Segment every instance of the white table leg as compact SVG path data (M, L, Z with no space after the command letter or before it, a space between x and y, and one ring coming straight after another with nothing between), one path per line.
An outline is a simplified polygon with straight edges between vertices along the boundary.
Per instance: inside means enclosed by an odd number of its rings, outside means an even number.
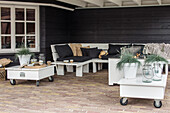
M73 66L69 65L67 67L66 65L67 72L73 72Z
M98 63L98 69L100 72L101 68L101 63Z
M98 63L98 70L102 70L103 64L102 63Z
M168 75L168 64L165 64L165 75Z
M83 74L82 70L83 72L82 68L84 67L80 66L78 67L76 67L76 76L78 77L82 77L83 75Z
M93 62L93 73L96 73L97 71L96 67L97 69L96 65L96 64L97 63Z
M64 75L64 65L58 65L56 69L57 69L57 75Z
M83 72L85 73L89 73L89 64L87 64L83 66Z

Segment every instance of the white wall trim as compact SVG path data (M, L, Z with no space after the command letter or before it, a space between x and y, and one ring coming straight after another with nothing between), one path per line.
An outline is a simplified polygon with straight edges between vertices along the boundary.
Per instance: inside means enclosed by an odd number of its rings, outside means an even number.
M47 4L49 3L40 3L28 2L24 2L10 1L0 1L0 4L13 5L27 5L34 6L32 5L37 6L48 6L52 7L59 8L67 10L74 11L74 9L62 6L54 4L49 4L51 3Z

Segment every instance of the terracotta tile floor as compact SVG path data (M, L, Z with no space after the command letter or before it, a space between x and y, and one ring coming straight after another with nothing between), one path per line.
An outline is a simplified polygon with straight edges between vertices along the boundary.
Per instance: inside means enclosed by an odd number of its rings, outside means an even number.
M161 109L157 109L153 107L153 100L137 99L129 99L129 104L126 106L121 106L119 102L120 99L119 94L119 86L107 86L107 70L103 70L95 74L91 73L89 74L85 74L82 78L78 77L75 77L75 73L67 73L66 76L55 76L55 81L51 83L46 79L42 80L39 87L35 87L35 81L17 81L17 85L13 86L10 85L9 81L0 81L0 113L120 113L134 113L138 112L145 113L170 113L170 82L168 84L166 90L165 99L162 101L163 105ZM168 81L170 81L170 77L169 76Z

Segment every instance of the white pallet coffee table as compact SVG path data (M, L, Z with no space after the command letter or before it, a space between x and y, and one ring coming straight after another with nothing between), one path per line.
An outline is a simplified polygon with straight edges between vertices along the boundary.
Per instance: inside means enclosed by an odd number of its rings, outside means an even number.
M127 79L123 78L117 83L120 84L120 97L122 97L120 101L121 105L127 105L128 101L127 97L132 98L141 98L150 99L154 99L154 105L156 108L160 108L162 105L162 104L161 100L164 99L165 90L167 81L167 74L163 75L162 81L152 81L152 83L143 83L142 80L142 75L137 75L137 78L135 79Z
M82 77L83 75L83 73L89 73L89 63L93 62L90 60L82 62L65 63L61 61L52 62L52 64L56 65L57 76L58 75L64 75L64 66L68 67L67 68L67 72L73 72L73 66L76 66L76 76L78 77Z
M50 65L52 66L43 67L43 68L34 69L24 68L20 68L20 66L15 66L7 68L6 67L7 73L7 78L11 80L10 81L11 85L15 85L16 83L15 79L16 81L16 79L19 80L36 80L36 85L39 86L40 80L48 77L49 78L49 82L53 82L54 78L53 80L54 70L54 65Z

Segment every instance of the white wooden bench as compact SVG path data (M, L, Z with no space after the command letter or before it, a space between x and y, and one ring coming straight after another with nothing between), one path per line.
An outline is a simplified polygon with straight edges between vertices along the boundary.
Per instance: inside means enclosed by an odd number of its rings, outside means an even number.
M76 66L76 76L78 77L82 77L83 75L83 73L89 73L89 63L93 62L91 61L93 60L87 60L89 61L81 62L77 62L69 63L65 63L61 61L59 61L53 62L51 63L56 65L57 75L64 75L64 66L68 67L67 68L67 72L73 72L73 66Z

